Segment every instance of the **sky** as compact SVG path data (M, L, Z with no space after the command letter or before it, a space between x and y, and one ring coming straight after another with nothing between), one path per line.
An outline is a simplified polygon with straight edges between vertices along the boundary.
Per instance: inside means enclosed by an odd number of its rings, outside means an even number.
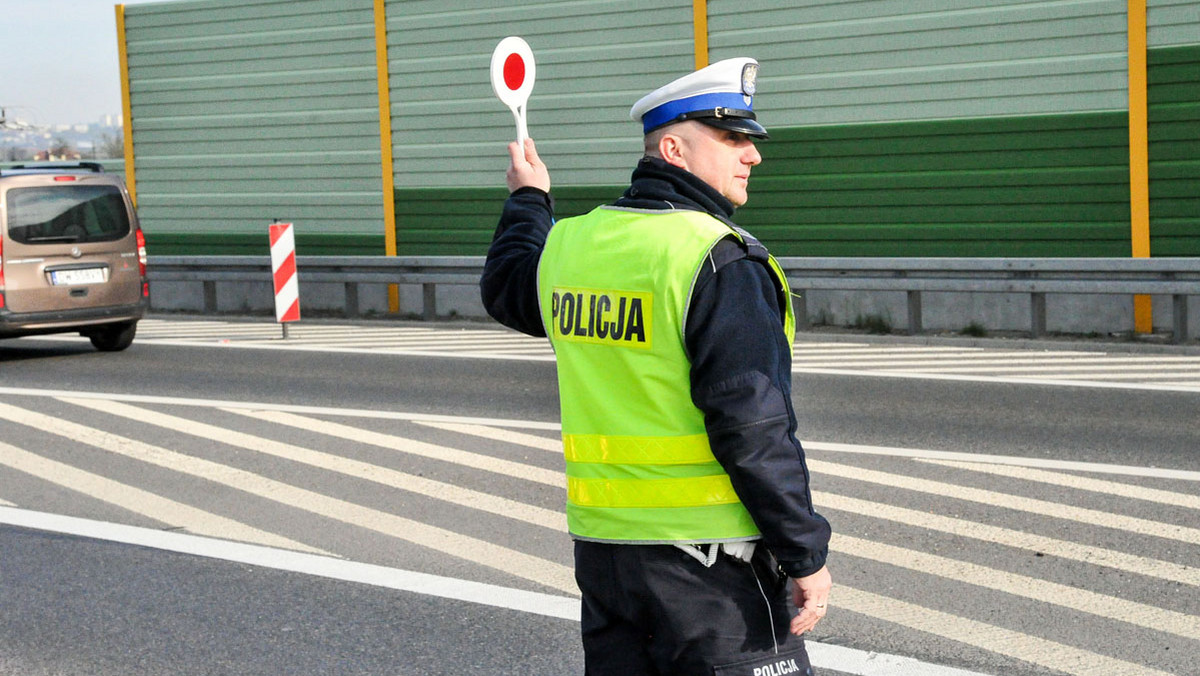
M0 0L0 43L4 50L4 64L0 69L0 105L6 109L9 118L20 119L37 126L95 123L105 115L119 115L121 111L119 61L116 34L114 0ZM123 0L120 4L131 5L165 0Z

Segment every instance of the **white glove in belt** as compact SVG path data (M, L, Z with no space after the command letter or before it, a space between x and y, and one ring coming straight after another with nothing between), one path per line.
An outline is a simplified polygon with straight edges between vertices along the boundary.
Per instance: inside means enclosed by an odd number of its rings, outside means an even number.
M741 542L728 542L722 544L722 549L725 553L746 563L750 562L754 553L757 543L756 541L745 541Z
M692 544L679 544L673 545L688 554L706 567L710 567L715 563L718 553L723 550L727 555L747 563L751 561L753 554L758 543L754 541L744 541L740 542L712 543L706 545ZM704 551L703 547L707 547L707 555Z

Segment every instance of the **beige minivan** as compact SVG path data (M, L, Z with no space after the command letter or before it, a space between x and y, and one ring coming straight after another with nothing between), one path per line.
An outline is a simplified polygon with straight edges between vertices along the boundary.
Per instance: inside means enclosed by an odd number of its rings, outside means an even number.
M101 351L118 351L129 347L149 303L145 241L123 180L94 163L83 162L66 165L22 165L0 169L0 338L51 333L79 332Z

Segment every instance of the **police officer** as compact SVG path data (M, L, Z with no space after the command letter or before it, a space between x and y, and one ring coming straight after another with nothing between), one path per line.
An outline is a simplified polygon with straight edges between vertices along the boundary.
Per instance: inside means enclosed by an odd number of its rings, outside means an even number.
M549 337L556 353L568 484L567 522L575 543L576 577L582 593L582 634L588 675L811 674L801 635L824 617L832 581L825 565L830 526L813 508L790 390L794 317L785 275L763 246L729 219L745 201L751 168L762 162L754 141L768 137L752 109L758 65L752 58L736 58L715 63L653 91L633 105L630 116L642 123L646 149L622 198L582 216L555 221L549 174L532 140L510 144L509 196L490 248L480 289L486 309L501 323L528 334ZM786 586L790 576L797 613L792 617Z

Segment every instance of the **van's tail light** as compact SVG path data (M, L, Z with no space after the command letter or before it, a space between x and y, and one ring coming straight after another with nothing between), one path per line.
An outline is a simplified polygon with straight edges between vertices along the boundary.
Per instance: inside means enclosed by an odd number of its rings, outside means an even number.
M143 286L142 293L143 297L148 297L149 293L148 282L146 281L147 267L147 253L144 233L139 226L135 232L138 253L139 273L143 282Z

